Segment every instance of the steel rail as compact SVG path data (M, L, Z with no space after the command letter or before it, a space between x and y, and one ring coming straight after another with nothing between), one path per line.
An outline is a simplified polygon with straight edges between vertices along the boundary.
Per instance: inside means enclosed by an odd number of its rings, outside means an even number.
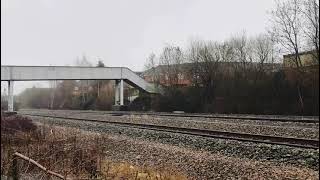
M312 123L319 123L319 117L318 119L314 118L309 118L311 117L305 118L301 117L300 119L298 118L291 118L271 117L262 117L250 115L251 116L237 116L233 115L229 116L223 115L217 115L213 114L213 115L206 114L202 114L182 113L175 113L155 112L139 112L119 111L113 111L115 112L109 111L73 111L67 110L67 112L71 112L74 113L74 112L83 114L88 113L90 114L93 113L103 114L101 115L109 114L114 116L133 115L147 115L154 116L175 117L190 117L211 118L223 119L227 120L229 119L240 120L244 120L261 121L265 121L286 122L291 122Z
M166 132L184 134L205 137L242 141L258 143L263 143L277 145L282 145L294 147L304 148L319 149L319 140L311 139L306 139L286 137L277 136L261 135L255 134L239 133L223 131L217 131L201 129L187 128L176 127L147 124L141 124L125 122L107 121L99 119L91 119L57 116L45 115L22 113L18 114L38 117L53 118L71 120L94 122L104 123L127 127L132 128L151 130Z
M319 120L309 119L293 119L279 118L275 118L257 117L248 117L230 116L221 116L209 115L185 114L162 114L150 113L145 114L148 115L152 115L170 117L197 117L208 118L227 119L232 119L249 120L270 121L289 122L294 122L313 123L319 123ZM113 114L115 114L114 112Z
M129 115L148 115L155 116L174 117L194 117L207 118L228 119L242 120L261 121L267 121L286 122L292 122L311 123L319 123L319 119L291 119L287 118L267 117L257 117L249 116L251 117L237 116L220 116L214 115L194 114L182 114L176 113L178 114L170 113L153 113L145 112L147 113L128 112L100 112L103 114L108 114L116 116ZM83 113L101 113L97 111L92 112L86 111L82 112L79 113Z

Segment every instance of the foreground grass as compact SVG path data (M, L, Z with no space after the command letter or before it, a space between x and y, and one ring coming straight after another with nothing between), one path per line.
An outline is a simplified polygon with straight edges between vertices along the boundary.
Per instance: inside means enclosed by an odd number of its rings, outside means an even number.
M35 160L48 169L58 173L66 177L74 179L179 179L186 179L186 177L174 171L157 171L147 167L134 166L126 162L115 162L105 159L105 151L107 150L104 145L107 136L99 134L87 133L74 129L69 129L61 128L45 125L36 125L29 119L18 116L12 116L8 117L1 117L1 175L6 176L14 176L17 172L12 172L13 156L13 152L18 152ZM22 160L18 160L18 174L22 178L51 179L54 177L50 177L31 164Z
M7 157L1 157L2 174L10 175L10 166L12 157L9 157L13 151L18 151L36 160L51 170L73 179L173 179L197 179L201 180L206 179L319 179L319 173L312 169L301 166L294 166L265 160L259 161L249 158L229 156L219 153L215 153L202 149L199 150L180 146L146 140L146 138L134 138L123 134L111 134L92 132L93 126L85 131L80 131L79 128L70 128L39 124L35 130L32 128L19 131L2 131L2 141L1 150ZM37 169L24 162L20 162L20 173L26 177L32 175L34 179L50 179ZM47 122L51 121L42 121L42 123Z

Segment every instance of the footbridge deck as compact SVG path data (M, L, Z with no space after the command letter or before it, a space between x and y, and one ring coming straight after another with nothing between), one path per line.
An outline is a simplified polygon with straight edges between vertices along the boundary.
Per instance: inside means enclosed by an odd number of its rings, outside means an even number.
M134 72L128 68L124 67L90 67L68 66L6 66L1 66L1 81L8 81L9 87L9 96L11 96L13 89L13 81L21 81L60 80L116 80L116 96L121 96L116 98L116 103L119 98L119 105L123 105L123 81L140 90L150 93L159 93L153 84L148 83Z

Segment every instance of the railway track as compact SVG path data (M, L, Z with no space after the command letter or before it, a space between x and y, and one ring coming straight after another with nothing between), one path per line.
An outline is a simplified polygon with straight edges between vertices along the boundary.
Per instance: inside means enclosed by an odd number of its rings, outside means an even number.
M99 119L90 119L69 117L61 116L43 115L39 114L20 113L18 114L37 117L51 118L71 120L91 122L96 122L110 124L125 127L157 131L173 133L177 133L189 135L198 136L209 138L213 138L233 140L258 143L263 143L277 145L283 145L293 147L319 149L319 140L311 139L306 139L286 137L274 136L263 135L253 134L240 133L221 131L206 130L202 129L186 128L167 126L156 125L146 124L141 124L125 122L106 121Z
M292 122L311 123L319 123L319 119L309 119L311 118L303 119L295 119L281 118L261 117L252 117L230 116L209 115L195 114L186 114L162 113L141 113L121 112L107 112L104 114L110 114L115 116L130 115L148 115L155 116L174 117L192 117L211 118L223 119L227 120L230 119L245 120L249 120L258 121L256 120L263 121L269 121L288 122Z
M309 123L319 123L319 118L309 117L283 118L285 117L271 117L251 116L253 115L248 116L220 115L199 114L183 113L168 113L158 112L160 113L152 112L153 113L147 112L133 112L125 111L127 112L121 111L110 112L102 111L80 111L76 113L87 114L89 114L96 113L104 115L120 116L129 115L140 115L138 116L145 115L153 116L166 117L175 117L204 118L211 119L209 118L214 118L222 120L239 120L260 121L264 121L285 122L290 122Z

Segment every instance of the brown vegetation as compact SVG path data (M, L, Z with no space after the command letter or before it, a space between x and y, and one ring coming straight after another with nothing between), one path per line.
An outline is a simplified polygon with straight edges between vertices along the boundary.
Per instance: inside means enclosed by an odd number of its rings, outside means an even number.
M114 163L104 158L104 151L106 150L104 144L105 135L84 133L79 130L67 130L63 128L59 128L46 125L41 125L35 126L30 119L17 116L1 117L1 128L6 129L14 129L14 131L1 131L1 175L15 177L19 176L25 178L30 177L38 179L52 179L49 175L38 167L13 155L18 152L36 161L45 168L70 179L79 179L83 178L96 179L113 179L117 178L146 179L186 179L182 176L171 173L159 173L149 168L132 167L129 163ZM18 164L17 172L13 171L13 166L14 162Z

